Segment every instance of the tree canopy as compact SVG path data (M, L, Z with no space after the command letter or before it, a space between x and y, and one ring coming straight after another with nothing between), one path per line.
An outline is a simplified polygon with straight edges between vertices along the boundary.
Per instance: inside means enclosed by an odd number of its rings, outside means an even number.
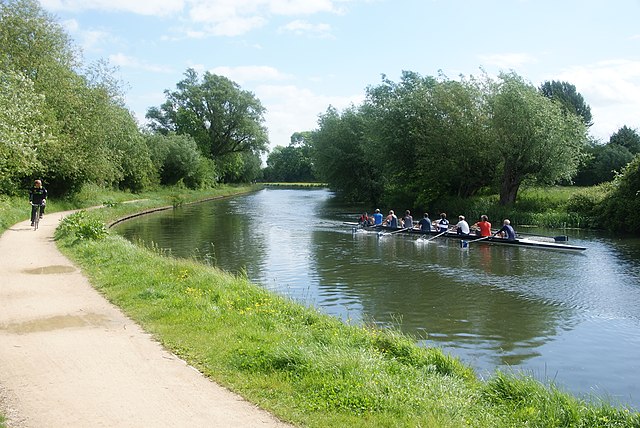
M636 130L630 128L625 125L622 127L610 137L609 144L614 144L626 148L631 154L635 155L640 153L640 136Z
M165 90L166 102L159 107L153 107L149 109L146 116L150 121L150 129L165 135L171 132L181 135L188 135L192 137L204 155L217 162L226 161L234 162L241 158L232 155L247 153L259 154L265 151L268 140L267 132L264 123L265 110L260 102L251 92L243 90L234 82L225 77L205 72L201 81L195 70L189 68L185 73L185 79L179 82L175 91Z
M11 194L35 178L42 178L49 187L52 194L64 194L78 189L87 182L113 186L139 188L150 183L153 169L134 118L124 106L120 96L118 86L109 69L97 64L88 68L83 74L78 52L61 26L33 0L8 0L0 3L0 74L3 94L0 98L0 152L8 153L0 167L0 190Z
M583 123L589 128L592 124L592 116L590 107L585 101L581 94L577 92L576 87L568 82L554 81L545 81L539 89L543 95L560 103L567 112L577 115L582 118Z
M392 82L384 76L380 85L368 88L367 97L362 106L354 106L341 113L331 108L319 119L319 128L313 133L314 161L321 178L345 196L375 202L382 200L391 204L401 203L408 207L426 207L434 200L448 195L471 196L486 188L499 188L501 203L507 204L515 202L520 185L525 182L551 183L572 178L581 160L586 139L586 127L579 117L567 111L558 103L544 96L515 73L502 73L496 81L484 75L480 78L463 78L454 81L445 76L423 77L413 72L403 72L400 83Z
M501 170L500 203L507 204L515 202L518 190L525 179L531 179L539 183L552 184L560 180L570 180L576 172L582 158L587 137L586 126L575 114L564 114L561 107L538 93L533 86L527 85L519 75L511 74L501 74L490 100L492 132L502 161Z
M312 182L316 181L313 164L311 156L312 145L311 140L312 137L310 132L296 132L291 137L291 142L287 147L277 146L270 152L267 158L267 166L264 170L264 180L268 181L283 182Z

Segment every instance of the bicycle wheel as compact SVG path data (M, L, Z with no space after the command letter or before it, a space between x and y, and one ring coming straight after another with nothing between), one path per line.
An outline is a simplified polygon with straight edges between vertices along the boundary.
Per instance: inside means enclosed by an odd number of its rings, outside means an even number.
M38 229L40 217L40 208L38 205L35 210L35 215L33 224L34 230L34 231Z

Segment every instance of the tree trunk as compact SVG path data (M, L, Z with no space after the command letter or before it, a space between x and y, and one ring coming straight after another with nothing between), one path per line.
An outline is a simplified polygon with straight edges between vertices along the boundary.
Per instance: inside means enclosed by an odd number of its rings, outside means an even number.
M503 206L515 203L520 184L521 184L521 178L513 168L509 168L506 164L501 185L500 196L499 204Z

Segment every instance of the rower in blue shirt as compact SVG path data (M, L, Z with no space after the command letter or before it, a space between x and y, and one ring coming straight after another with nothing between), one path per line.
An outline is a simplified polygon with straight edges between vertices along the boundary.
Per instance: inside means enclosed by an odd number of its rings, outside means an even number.
M503 238L505 238L509 240L515 240L516 236L514 228L510 225L510 220L505 218L502 228L497 231L494 235L494 236L499 235Z
M374 220L374 225L382 225L383 220L383 216L380 211L380 209L376 209L373 215L372 216Z

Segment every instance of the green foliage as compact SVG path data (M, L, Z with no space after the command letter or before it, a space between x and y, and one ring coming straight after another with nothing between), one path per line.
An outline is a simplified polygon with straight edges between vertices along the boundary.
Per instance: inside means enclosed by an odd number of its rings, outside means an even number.
M96 218L89 215L86 211L83 210L67 216L62 220L55 233L55 239L69 239L75 242L86 240L102 240L109 234L103 222Z
M597 427L627 427L640 425L640 416L626 410L620 411L606 405L586 405L581 401L559 390L554 386L547 387L531 377L509 375L499 371L493 378L488 381L482 391L482 397L491 404L496 411L508 416L511 426L570 427L582 427L586 428Z
M16 194L21 180L26 177L41 169L37 154L37 147L41 141L50 138L42 121L44 97L35 92L33 82L18 72L0 70L0 193L11 194Z
M608 183L599 186L589 187L577 192L570 197L565 210L569 213L573 213L584 219L581 227L585 227L601 229L606 225L600 223L599 217L601 208L600 207L611 187Z
M626 233L640 234L640 216L637 215L640 211L640 155L637 155L623 170L619 176L613 182L611 191L607 194L598 208L600 223L608 229Z
M579 116L587 127L592 126L592 114L589 106L584 100L581 94L578 93L575 86L567 82L553 81L547 81L543 83L539 89L542 94L546 97L559 102L567 113Z
M579 201L583 200L581 194L585 194L584 198L592 198L596 202L606 192L603 187L595 188L563 187L533 187L523 189L515 204L505 205L499 204L499 195L480 195L467 198L453 197L446 197L435 200L428 210L434 216L444 210L452 216L465 215L470 222L476 222L482 214L487 215L495 227L504 219L509 217L518 232L520 226L534 226L554 228L577 227L588 227L601 228L596 217L598 210L579 210Z
M374 147L368 147L366 136L368 124L365 116L357 109L351 107L341 114L332 108L319 118L320 129L313 134L314 162L320 178L343 197L355 201L379 201L383 188L380 167L372 159L375 152Z
M586 186L599 184L613 180L616 173L622 170L633 158L633 154L624 146L617 144L610 143L605 145L595 145L588 147L586 151L588 156L583 165L579 170L574 180L577 185Z
M315 181L315 177L313 173L313 163L311 157L311 147L307 145L298 145L290 144L288 147L276 146L267 159L267 167L264 172L264 179L268 181L285 182L311 182Z
M226 171L225 161L236 162L238 158L230 155L248 153L259 154L265 150L268 139L266 129L263 124L265 110L258 99L250 92L241 90L238 85L225 77L205 72L201 81L195 70L189 68L185 73L185 79L179 82L175 91L165 91L167 101L159 107L149 108L146 117L151 120L150 129L165 135L172 133L191 136L204 156L218 162L216 166L219 171Z
M161 134L152 134L145 137L145 141L153 164L157 170L160 178L160 184L172 186L180 182L190 188L200 188L215 182L215 169L211 163L202 156L194 140L189 135Z
M173 208L177 208L183 206L186 201L186 198L183 194L179 193L174 193L170 195L171 204Z
M566 113L559 104L545 97L515 73L501 74L497 82L484 75L482 79L464 78L456 82L445 77L424 77L412 72L403 72L401 82L395 83L383 77L383 84L368 89L366 102L360 107L353 106L341 114L331 107L319 120L319 128L313 135L313 161L321 178L340 194L350 199L410 207L426 206L446 196L470 197L500 184L501 202L504 206L515 202L520 185L527 182L550 184L571 179L583 157L583 146L586 140L586 128L578 116Z
M154 171L145 147L142 143L136 122L124 105L117 80L113 78L114 70L99 62L81 74L82 66L78 60L79 54L60 24L34 0L8 0L0 3L0 77L1 92L0 103L0 191L15 192L20 183L29 182L35 177L42 178L51 194L57 196L70 194L80 190L86 182L138 191L153 184Z
M635 155L640 153L640 136L637 131L626 126L624 126L615 133L610 137L609 144L617 145L628 149L631 154Z
M497 149L503 163L500 193L500 203L504 205L515 202L519 188L525 179L534 178L538 183L551 184L563 179L568 180L574 175L581 160L583 147L586 141L586 127L576 115L564 113L559 105L543 96L514 73L500 75L500 81L495 87L491 101L492 131L496 138Z
M218 172L218 180L223 183L231 183L250 182L255 180L261 176L261 159L258 153L252 152L243 152L241 153L232 153L222 156L215 160L216 171Z
M369 117L367 150L384 175L384 202L406 205L423 205L446 194L464 196L469 196L492 182L496 163L491 160L493 154L487 145L487 117L484 112L484 102L479 83L474 80L451 81L442 76L438 79L431 77L421 77L417 73L403 72L401 82L397 83L384 79L380 86L369 89L363 112Z

